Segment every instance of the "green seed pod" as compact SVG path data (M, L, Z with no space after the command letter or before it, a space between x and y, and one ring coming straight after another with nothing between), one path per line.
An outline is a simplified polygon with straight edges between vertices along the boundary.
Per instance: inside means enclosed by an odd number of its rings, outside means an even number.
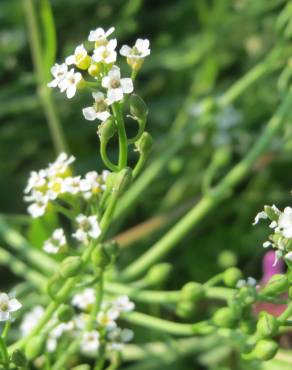
M130 111L131 116L132 116L136 119L144 119L146 118L148 114L148 110L146 105L142 98L140 97L136 94L132 94L129 99Z
M16 350L12 353L11 358L12 363L18 367L25 367L27 363L27 359L24 353L20 350Z
M145 155L148 155L150 152L152 148L153 142L152 136L147 132L144 132L140 138L135 144L136 147L139 152Z
M122 194L123 192L127 190L132 181L132 170L128 167L126 168L125 168L116 174L116 176L114 186L115 191L117 191Z
M145 278L146 281L150 284L157 285L155 284L160 284L167 280L172 270L172 265L168 263L159 263L161 264L157 264L150 268L150 269Z
M54 300L57 298L58 294L62 287L64 283L64 278L58 274L55 274L50 278L48 282L47 289L48 293L53 300Z
M234 267L231 267L224 271L223 276L223 280L226 286L231 287L235 287L237 283L241 278L242 280L242 273L238 268Z
M233 312L232 311L229 307L224 307L219 309L215 312L215 313L212 320L213 320L213 322L216 326L224 328L234 328L237 322L237 320L234 316Z
M97 268L104 269L111 263L111 258L109 254L107 252L103 245L98 245L94 250L91 256L92 261L93 263Z
M189 301L179 301L176 307L176 313L179 317L187 319L192 317L195 311L195 306L193 302Z
M91 77L96 77L100 74L101 70L101 64L97 63L93 63L89 66L88 71L89 75L93 76Z
M34 336L26 343L25 348L25 354L28 359L31 360L35 358L41 354L44 348L45 341L43 336Z
M279 213L272 207L267 205L264 206L264 211L267 215L270 220L273 221L278 221L279 217Z
M117 241L115 240L111 240L103 244L104 248L108 254L110 257L111 255L111 259L113 259L117 257L120 251L119 245Z
M255 288L250 286L245 286L239 289L239 298L242 304L245 305L251 305L255 303L257 298L257 293Z
M181 290L181 300L188 301L196 302L204 298L205 296L205 289L203 285L199 283L195 282L189 282L184 285Z
M58 309L57 314L58 320L65 323L70 321L73 317L75 313L73 308L70 306L66 304L64 304Z
M251 319L249 320L245 320L240 322L239 327L239 328L243 333L248 334L250 335L254 333L256 329L256 324L255 320Z
M226 269L233 267L237 264L237 258L236 254L232 251L228 250L224 250L220 252L217 259L219 267L225 270Z
M83 263L81 257L77 256L70 256L63 260L60 267L60 275L64 277L64 278L68 278L76 276L79 273Z
M257 325L257 333L258 333L260 337L265 338L274 337L278 332L279 324L276 318L272 315L266 312L261 312Z
M262 339L256 343L255 349L252 351L251 355L260 360L265 361L271 360L276 354L278 350L279 346L278 345L275 341L266 339Z
M106 143L112 137L113 137L117 130L117 128L112 118L108 118L108 119L101 124L100 124L98 128L98 132L97 132L99 136L101 141L104 140Z
M260 292L264 295L273 296L281 294L288 290L288 280L285 274L274 274L270 279L266 285Z

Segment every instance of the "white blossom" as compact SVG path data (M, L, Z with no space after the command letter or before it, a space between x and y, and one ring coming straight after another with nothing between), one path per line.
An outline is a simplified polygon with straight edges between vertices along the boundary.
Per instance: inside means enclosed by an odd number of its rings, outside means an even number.
M60 177L61 177L67 173L69 169L70 164L71 164L75 161L75 157L71 155L70 157L67 153L62 152L59 155L55 161L55 162L49 164L47 171L48 175L50 178L59 176Z
M49 336L46 343L46 347L48 351L49 352L53 352L56 350L58 342L58 339L65 333L71 332L74 328L74 324L73 321L68 321L70 322L64 323L62 322L56 326L50 331Z
M135 304L131 301L130 300L128 296L124 295L119 297L114 301L112 303L112 307L116 310L121 313L124 312L128 312L132 311L135 307Z
M81 73L77 72L72 68L72 69L68 71L64 77L60 82L58 86L59 86L61 92L65 92L66 90L66 94L67 98L71 99L75 94L77 90L78 85L82 79L82 77Z
M132 330L128 329L125 329L117 328L109 332L107 337L110 342L109 345L110 349L114 351L120 351L123 349L124 343L126 343L132 340L134 336L134 334Z
M96 352L99 348L100 344L99 338L100 338L99 332L94 330L92 331L90 331L84 332L82 337L81 344L81 348L83 352L90 353Z
M51 238L46 241L45 242L43 248L47 253L55 254L59 252L60 252L61 249L66 246L66 238L64 232L65 231L61 228L59 228L55 230L52 235Z
M257 283L256 281L257 280L252 277L248 277L247 280L241 279L237 282L236 286L237 288L241 288L245 286L248 286L255 287Z
M68 177L64 179L64 192L67 193L74 195L79 194L81 190L80 188L81 178L80 176L76 176L74 177Z
M110 309L106 311L100 311L97 316L97 320L98 324L107 329L107 330L111 330L117 327L117 325L115 321L119 316L119 311L118 311L115 309Z
M124 94L128 94L132 92L133 90L133 82L131 78L122 78L121 80L120 68L116 66L113 66L111 70L109 72L107 76L103 77L102 82L102 86L107 89L107 96L110 103L114 103L114 102L122 100Z
M140 39L140 38L136 40L135 44L132 48L127 45L123 45L120 51L121 55L129 58L138 59L143 59L149 55L151 51L149 47L150 43L148 39Z
M102 180L102 176L98 176L100 175L95 171L91 171L86 174L84 179L81 180L80 185L81 190L85 199L89 199L94 195L101 194L99 193L103 190L101 180Z
M95 302L96 299L95 290L91 288L87 288L82 292L74 295L72 301L72 305L82 310L87 311L90 309Z
M96 119L98 119L103 122L103 121L107 120L110 116L110 114L108 110L108 106L110 105L110 101L109 100L105 98L104 94L101 92L94 92L92 95L94 99L94 105L89 107L84 108L82 111L84 116L86 120L92 121Z
M44 308L41 306L35 306L32 310L24 315L22 322L20 326L20 330L22 334L22 336L26 336L29 335L36 325L38 324L44 313Z
M270 241L267 241L263 243L263 248L267 248L273 245L272 244Z
M28 208L28 212L33 218L37 218L42 216L45 212L48 204L49 202L49 198L47 195L37 191L34 191L30 197L25 197L26 202L27 201L31 201L35 202L31 204Z
M8 321L10 318L10 314L18 310L22 307L21 303L15 298L11 298L5 293L0 293L0 322L4 321Z
M65 63L61 64L57 64L57 63L51 68L51 72L54 78L51 82L48 83L48 87L54 88L58 87L60 83L65 77L68 71L68 68L66 64Z
M112 39L105 45L98 46L95 50L94 48L94 50L92 58L96 63L102 62L106 64L110 64L115 63L117 55L117 54L115 50L117 45L117 41L116 39Z
M98 238L101 232L101 230L98 224L97 217L98 216L93 215L88 217L82 214L79 214L76 219L78 226L78 228L75 233L72 234L73 237L82 242L87 241L89 236L90 238L96 239Z
M45 186L47 181L47 174L46 170L42 170L38 171L32 171L30 174L26 188L24 190L25 195L33 190L37 190Z
M292 251L288 252L285 256L285 259L289 260L287 261L292 261Z
M65 61L67 65L71 65L74 64L74 65L78 64L78 62L87 56L87 52L82 43L75 48L74 54L67 57Z
M290 239L292 238L292 208L290 207L286 207L283 212L283 213L280 214L278 222L278 225L282 233L285 238Z
M107 43L107 37L112 34L115 30L115 28L113 27L106 31L102 28L100 27L95 30L90 31L88 38L88 40L92 42L96 42L97 45L103 45Z
M261 219L267 219L268 217L268 216L265 211L262 211L257 214L253 223L253 225L256 225L259 221Z

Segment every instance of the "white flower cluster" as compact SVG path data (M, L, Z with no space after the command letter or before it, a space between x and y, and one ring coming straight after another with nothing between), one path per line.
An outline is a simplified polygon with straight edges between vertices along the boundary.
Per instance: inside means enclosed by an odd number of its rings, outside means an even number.
M265 205L264 211L259 212L256 216L253 225L256 225L260 219L269 219L271 222L269 226L274 232L269 236L269 240L264 242L263 245L264 248L272 247L276 249L274 266L280 258L284 258L287 262L292 261L292 207L286 207L282 212L274 205L270 207Z
M11 298L5 293L0 293L0 322L6 321L10 320L11 314L12 313L18 310L22 307L21 303L15 298Z
M49 164L48 168L37 171L32 171L29 178L28 183L24 191L25 195L24 200L30 203L28 210L32 217L36 218L44 215L48 206L51 201L55 201L59 198L65 201L67 196L82 196L82 198L86 200L90 199L94 196L97 196L105 190L105 184L109 171L103 171L101 175L94 171L90 171L82 178L79 176L72 176L70 166L75 160L74 156L69 156L65 153L61 153L57 158L55 162ZM60 234L58 235L52 236L59 241L60 237L63 241ZM52 248L49 245L48 247L52 252Z
M103 122L110 117L110 106L114 103L123 100L125 94L131 94L134 90L132 78L121 78L120 68L115 63L117 59L117 54L116 50L117 44L117 39L107 39L115 31L113 26L107 31L101 28L89 32L88 40L94 43L93 55L89 56L83 44L76 47L74 54L66 58L65 63L61 64L56 64L52 67L51 72L54 78L47 86L54 88L58 87L61 92L66 92L67 97L71 98L75 95L77 88L89 84L92 89L95 83L97 90L91 94L94 101L92 105L83 109L84 118L90 121L99 120ZM138 70L142 65L144 60L150 53L150 44L148 39L138 39L132 48L124 44L120 50L120 54L128 59L126 60L133 70ZM94 82L84 80L80 72L75 72L74 68L68 69L69 65L74 65L81 70L87 70L89 75L94 78ZM100 87L105 91L99 91Z

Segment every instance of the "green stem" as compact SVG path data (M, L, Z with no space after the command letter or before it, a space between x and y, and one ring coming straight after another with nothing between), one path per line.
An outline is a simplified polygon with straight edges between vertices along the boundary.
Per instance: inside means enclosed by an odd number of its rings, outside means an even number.
M28 25L30 46L35 70L38 83L38 92L44 111L48 124L54 145L57 152L66 151L67 147L64 135L56 111L50 92L46 85L48 81L46 79L46 72L43 67L45 63L42 56L43 55L41 46L39 30L37 19L34 7L33 0L23 0L24 4L25 13Z
M1 358L3 358L4 366L5 364L5 369L8 369L9 363L9 357L6 345L4 340L1 336L0 339L0 348Z
M127 139L128 143L129 144L133 144L137 141L139 140L143 133L145 129L146 121L145 117L144 119L142 119L138 120L139 127L138 132L133 138L131 138Z
M222 280L223 275L224 274L220 273L214 276L210 279L204 283L204 286L207 288L211 287L221 282Z
M204 217L217 205L230 194L235 186L248 174L257 158L268 148L271 142L282 126L286 115L291 108L292 93L289 93L280 106L276 113L270 120L265 130L257 143L253 147L242 161L235 166L211 192L200 200L178 223L144 254L130 265L124 272L124 278L129 279L133 279L142 274L153 264L162 258L173 249L182 238Z
M111 170L115 172L117 172L119 169L119 167L112 163L110 159L108 158L107 153L107 142L104 140L100 140L100 151L101 157L105 165Z
M8 334L11 324L11 323L9 320L5 322L5 325L1 334L1 338L4 340L6 340L6 338Z
M121 109L120 103L116 102L111 106L115 118L118 131L119 141L119 168L120 170L126 167L127 165L128 145L127 141L127 137Z
M136 178L139 174L143 168L146 161L147 160L147 156L145 156L142 152L139 156L138 162L136 164L133 170L133 178Z
M292 303L290 303L283 313L278 317L278 320L282 323L286 322L286 320L288 320L292 315Z

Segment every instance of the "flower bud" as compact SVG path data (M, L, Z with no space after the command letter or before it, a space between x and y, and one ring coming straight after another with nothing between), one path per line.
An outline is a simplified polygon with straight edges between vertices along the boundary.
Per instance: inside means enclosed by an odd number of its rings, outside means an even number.
M275 210L276 209L270 206L266 205L264 207L264 212L267 214L268 218L272 221L278 221L279 217L279 213Z
M111 263L111 258L110 256L102 245L98 245L94 250L92 253L91 258L93 263L97 268L104 269Z
M34 336L26 343L25 348L25 354L29 361L33 359L42 353L44 346L45 340L43 336Z
M77 256L71 256L64 259L65 260L61 263L60 270L60 274L65 278L69 278L75 276L79 273L83 263L81 257Z
M176 314L180 317L185 319L190 318L191 318L195 311L195 306L193 302L189 301L180 301L177 303L176 310Z
M144 132L139 139L135 144L136 147L139 152L145 155L148 155L152 148L153 142L152 136L147 132Z
M99 125L98 130L98 134L100 138L101 142L103 139L106 143L111 137L113 137L117 129L113 119L111 118L109 118L101 124Z
M122 193L127 190L132 181L132 170L128 167L125 168L116 174L116 176L114 186L115 191L117 191L120 193Z
M146 105L142 98L135 94L133 94L129 97L130 113L133 118L138 120L146 118L148 114L148 110Z
M18 367L25 368L27 363L27 359L25 355L21 350L18 349L14 351L11 356L11 361L14 362L12 363Z
M144 62L144 59L142 58L135 58L128 56L127 59L127 64L135 71L139 71L141 68Z
M216 326L224 328L234 328L237 322L237 320L234 316L233 312L232 311L229 307L225 307L218 309L215 313L213 317L213 322Z
M73 317L75 313L73 308L69 305L64 304L58 309L57 314L57 316L59 320L60 321L66 323L70 321Z
M181 300L188 301L196 302L204 298L205 296L205 289L203 285L199 283L195 282L191 282L187 283L182 287L180 297L181 295Z
M95 77L99 76L100 72L101 72L101 68L100 64L96 63L93 63L89 66L88 71L89 75L93 76L91 77Z
M87 70L89 67L91 63L91 58L87 55L83 55L81 54L76 56L76 65L79 69L83 70Z
M241 321L239 325L239 329L244 333L249 335L254 333L256 328L255 324L255 320L251 319L249 320L245 320Z
M225 166L230 160L231 155L231 151L229 147L227 146L222 146L217 149L214 155L214 156L213 160L215 165L219 167Z
M239 298L242 304L245 305L251 305L255 303L256 302L257 294L256 289L253 287L249 286L245 286L239 289Z
M257 333L258 333L260 337L265 338L273 337L273 336L277 335L279 326L279 324L275 316L272 315L266 312L262 312L260 315L257 325Z
M159 263L161 264L157 264L150 268L150 269L145 278L145 279L149 284L153 285L160 284L167 280L172 270L172 268L171 264L167 263Z
M119 245L117 241L115 240L111 240L102 244L108 254L111 258L112 259L116 258L120 251Z
M241 278L242 280L242 273L238 268L234 267L231 267L224 271L223 276L223 280L226 286L231 287L235 287L237 283Z
M50 278L48 282L47 289L48 293L53 300L54 300L57 298L58 294L62 287L64 283L64 278L58 274L55 274Z
M265 295L271 296L278 295L287 291L288 287L288 280L285 274L274 274L270 279L266 285L261 291L262 294Z
M275 341L266 339L262 339L256 343L255 349L251 352L251 355L260 360L265 361L271 360L276 354L278 350L278 345Z

